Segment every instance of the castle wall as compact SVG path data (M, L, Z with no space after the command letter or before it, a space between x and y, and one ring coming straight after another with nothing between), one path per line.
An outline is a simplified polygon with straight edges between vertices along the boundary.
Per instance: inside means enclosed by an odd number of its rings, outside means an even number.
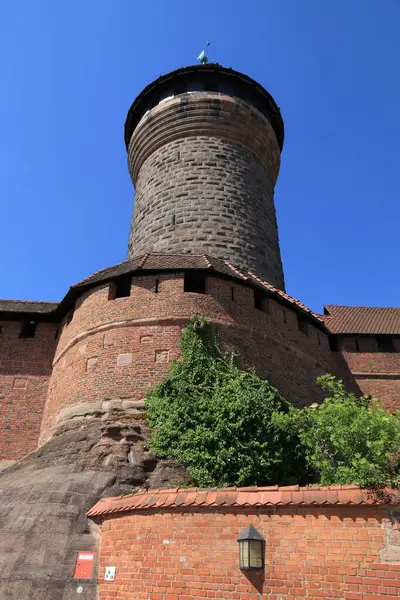
M0 461L13 460L18 460L37 447L44 406L56 343L55 336L57 325L53 323L38 323L34 338L19 338L22 323L18 321L11 321L3 320L0 325Z
M276 488L251 488L220 490L171 490L145 494L150 508L135 509L139 498L129 497L119 503L126 503L127 512L100 516L101 524L101 549L99 571L99 600L140 598L144 600L163 600L217 598L257 600L262 597L271 600L299 600L304 598L348 600L393 600L400 597L399 506L347 505L356 491L353 486L336 486L314 490L294 487ZM265 538L265 571L240 571L237 537L250 524ZM104 581L105 566L116 566L115 581ZM289 496L292 489L294 500L275 504L275 496ZM337 504L328 497L336 498L339 492L348 497L343 504ZM313 506L312 497L317 504L320 496L325 497L325 506ZM252 505L252 496L258 495L261 507ZM201 496L203 506L190 506ZM238 495L241 506L231 506ZM113 508L113 498L102 502ZM103 510L101 502L93 508Z
M144 116L133 133L129 146L129 168L135 187L135 200L129 249L130 256L151 252L190 253L205 253L228 260L234 264L254 271L280 289L284 289L284 284L273 195L280 162L280 153L276 136L268 120L257 110L242 100L216 93L206 92L180 95L158 105Z
M390 410L400 410L400 353L370 352L358 352L344 351L343 356L356 381L363 393L368 394L382 401L383 405Z
M262 377L270 377L272 381L292 403L304 405L322 397L314 382L318 374L336 371L338 367L333 363L327 335L309 320L306 333L300 331L296 311L282 306L272 299L264 303L264 311L254 307L254 290L242 284L211 276L206 277L205 294L184 292L184 273L159 275L145 275L133 278L130 297L112 299L113 283L104 284L90 290L78 300L73 315L64 320L55 356L54 365L46 403L40 441L44 442L58 424L75 416L108 410L113 407L129 408L141 403L147 390L163 380L169 371L171 361L180 357L180 338L182 329L192 315L199 314L206 317L218 327L223 347L235 351L242 366L255 368Z

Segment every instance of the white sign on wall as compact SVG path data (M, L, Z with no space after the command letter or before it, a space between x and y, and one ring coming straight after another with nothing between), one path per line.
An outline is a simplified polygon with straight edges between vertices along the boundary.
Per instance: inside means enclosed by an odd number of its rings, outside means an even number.
M105 575L104 580L107 581L114 581L115 579L115 575L116 567L114 566L109 566L105 567Z

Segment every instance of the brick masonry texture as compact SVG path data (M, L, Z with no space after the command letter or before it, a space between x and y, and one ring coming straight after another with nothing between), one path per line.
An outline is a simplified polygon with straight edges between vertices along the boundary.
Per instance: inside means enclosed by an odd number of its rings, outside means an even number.
M299 600L303 598L349 600L388 600L400 597L399 514L397 506L283 506L265 507L243 506L239 507L223 506L224 491L210 491L215 498L214 506L192 507L156 508L127 513L106 515L96 519L101 525L101 551L99 569L99 588L100 600L139 598L143 600L199 600L205 598L229 598L233 600L258 600L261 596L270 600ZM266 539L264 572L239 571L237 537L241 531L251 523ZM117 566L115 582L104 582L104 570L107 565ZM178 493L176 504L181 503Z
M82 410L94 413L106 403L117 401L128 403L141 403L147 390L163 380L169 371L171 362L180 357L180 338L183 327L193 315L200 314L208 318L218 329L223 347L238 353L242 367L254 367L263 378L269 376L272 381L291 402L302 405L321 399L321 394L316 385L316 375L328 372L334 372L346 377L345 366L336 361L330 350L327 334L309 321L307 335L299 330L296 311L282 306L274 300L269 300L265 312L254 308L254 290L246 285L212 276L206 277L206 294L184 292L184 273L136 276L132 279L131 296L110 300L110 283L104 284L92 289L77 301L72 320L63 322L57 348L45 407L40 440L44 442L65 419L75 415L71 408L77 406L81 417Z
M135 200L129 249L129 256L149 251L207 253L230 261L234 264L254 271L280 289L284 289L284 283L273 194L279 169L280 153L275 133L266 118L244 101L218 93L183 94L153 108L141 121L132 135L129 147L129 167L135 187Z
M0 344L0 460L18 460L37 447L47 389L52 367L52 361L56 344L55 340L56 324L48 323L38 323L35 338L20 338L21 321L5 321L1 323Z
M373 338L369 341L365 338L362 343L366 344L369 343L370 352L351 352L351 340L346 341L348 350L343 351L343 356L360 388L364 394L368 394L380 399L388 410L396 410L400 408L400 353L389 353L373 351L373 345L377 345ZM361 341L359 341L359 347L361 348Z

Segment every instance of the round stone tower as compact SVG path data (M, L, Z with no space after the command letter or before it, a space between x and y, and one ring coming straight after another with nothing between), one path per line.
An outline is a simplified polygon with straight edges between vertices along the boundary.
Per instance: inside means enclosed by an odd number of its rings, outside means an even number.
M208 254L228 261L238 267L252 271L279 289L285 290L274 201L274 188L279 170L284 134L283 123L279 109L270 94L252 79L236 71L213 64L208 64L179 69L160 78L145 88L130 108L125 125L125 140L128 152L129 170L136 190L128 256L140 255L148 252Z

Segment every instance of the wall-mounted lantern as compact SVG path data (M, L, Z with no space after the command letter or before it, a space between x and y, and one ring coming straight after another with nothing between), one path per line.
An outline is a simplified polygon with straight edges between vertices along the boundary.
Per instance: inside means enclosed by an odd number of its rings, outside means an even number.
M237 540L239 544L239 566L241 570L258 569L256 570L264 569L265 543L265 539L252 525L248 525L240 534Z

